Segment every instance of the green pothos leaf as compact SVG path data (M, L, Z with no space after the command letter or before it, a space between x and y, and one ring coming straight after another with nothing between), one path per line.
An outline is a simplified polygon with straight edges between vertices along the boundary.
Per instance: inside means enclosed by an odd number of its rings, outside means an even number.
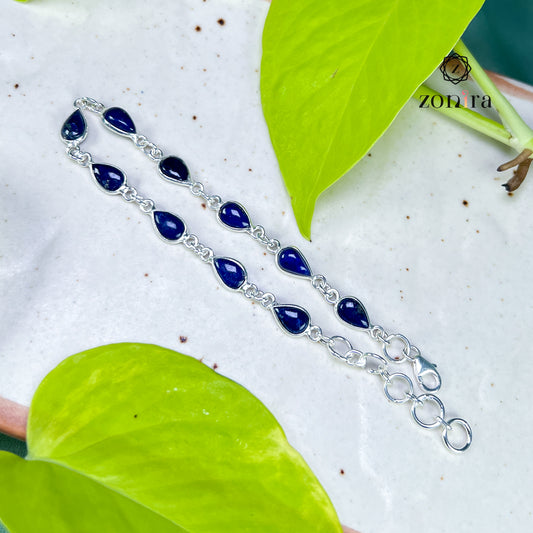
M266 21L263 36L263 55L261 67L261 94L263 109L284 181L291 196L294 213L302 234L310 239L312 217L317 197L351 168L370 148L383 133L420 84L427 78L453 47L473 17L483 4L483 0L433 0L427 3L416 0L330 0L326 3L322 0L273 0Z
M243 387L219 375L195 359L153 345L117 344L94 349L68 358L47 376L36 392L30 410L28 429L28 456L25 460L8 453L0 453L0 519L12 533L90 533L155 532L159 533L296 532L314 531L340 533L341 527L328 497L299 454L288 444L281 428L266 408Z

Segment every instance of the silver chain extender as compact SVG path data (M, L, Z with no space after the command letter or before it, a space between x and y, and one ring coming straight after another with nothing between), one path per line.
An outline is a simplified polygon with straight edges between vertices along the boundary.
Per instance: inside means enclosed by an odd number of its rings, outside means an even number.
M380 326L370 325L368 333L372 339L381 344L383 355L355 350L347 338L337 335L330 337L323 334L320 327L309 323L303 334L311 341L323 345L332 356L350 366L366 370L369 374L378 376L382 379L384 393L389 402L401 404L410 402L410 409L413 420L421 427L426 429L441 428L442 441L448 449L455 452L463 452L470 447L472 440L472 431L468 423L459 417L446 420L445 406L438 397L427 392L437 390L441 380L434 366L420 355L420 351L401 334L389 334ZM277 305L274 294L260 290L256 285L246 280L238 289L247 299L257 302L266 309L274 312ZM126 202L136 204L142 213L154 216L155 202L142 196L124 180L123 185L113 193L121 196ZM198 237L185 231L178 243L190 250L204 262L213 265L216 258L212 249L200 243ZM81 151L79 147L85 136L74 142L65 139L67 156L78 164L84 167L92 166L93 160L90 153ZM316 275L311 277L312 286L319 291L329 304L336 305L340 299L339 291L331 287L324 276ZM133 134L127 135L153 162L163 159L163 152L143 136ZM193 195L203 198L211 210L219 210L223 200L217 195L206 195L202 183L190 180L187 184ZM270 253L277 254L281 247L279 241L267 237L263 227L251 225L247 231L252 237L262 243ZM413 381L404 373L389 371L389 363L411 363L414 367L418 385L426 392L416 396ZM103 115L106 110L104 105L90 98L79 98L74 105L80 110L84 109ZM430 416L421 412L424 405L432 406L436 413Z

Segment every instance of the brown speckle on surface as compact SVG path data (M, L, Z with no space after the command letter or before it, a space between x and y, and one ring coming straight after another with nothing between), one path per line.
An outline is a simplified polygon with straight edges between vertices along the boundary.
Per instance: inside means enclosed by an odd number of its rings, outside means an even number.
M150 274L146 273L145 272L144 277L148 277L149 275Z
M462 156L462 154L459 153L458 156L460 159Z
M408 216L407 214L406 219L408 219L409 221L410 217L409 214Z
M204 73L205 72L208 70L205 68L202 69Z
M265 252L263 252L264 256L265 256L268 254Z
M442 480L444 480L444 477L442 476L439 478Z
M195 115L193 115L192 118L193 120L197 120L197 116Z
M252 169L250 168L247 170L250 172L252 172Z
M201 31L201 27L200 26L196 26L195 29L195 31L199 32Z
M204 203L202 203L201 206L203 209L206 209L206 204Z
M508 196L512 196L515 194L512 192L508 192Z
M479 230L475 230L477 231L475 232L479 234L481 232Z
M409 268L407 268L404 270L409 271Z
M186 336L181 336L179 337L180 343L186 343L188 339L188 337Z
M462 206L466 206L465 207L469 205L469 202L467 200L463 200L462 204L464 205Z
M345 473L344 469L340 469L340 475L344 475Z
M212 367L215 371L218 367L218 364L216 363L215 362L212 366Z
M225 20L223 18L219 18L221 19L217 19L219 20L217 21L219 25L223 26L225 24Z
M370 157L373 155L370 153L368 153L367 156Z
M17 82L15 85L14 83L14 88L17 89L19 88L19 84Z

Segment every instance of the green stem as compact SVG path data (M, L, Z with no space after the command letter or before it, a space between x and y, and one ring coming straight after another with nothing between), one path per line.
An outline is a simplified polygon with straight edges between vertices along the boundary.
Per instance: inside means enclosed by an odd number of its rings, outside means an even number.
M434 109L467 126L509 146L513 146L512 138L508 131L499 123L469 109L463 106L455 107L455 101L450 108L444 106ZM413 94L413 98L419 99L421 95L430 95L430 99L434 96L441 96L445 102L447 97L425 85L421 85Z
M506 127L512 134L511 144L517 151L521 151L525 149L533 149L533 131L522 119L510 103L501 93L461 40L459 40L454 49L459 54L467 57L469 65L471 66L471 74L480 87L486 94L490 96L492 103L501 117L502 121Z

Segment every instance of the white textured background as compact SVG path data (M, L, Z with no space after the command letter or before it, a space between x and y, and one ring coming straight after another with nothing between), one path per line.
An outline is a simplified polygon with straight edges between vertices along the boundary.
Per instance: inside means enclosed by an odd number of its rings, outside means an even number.
M510 198L499 186L511 175L498 176L494 168L514 155L511 151L411 102L363 162L320 198L313 225L313 243L306 243L299 235L262 116L259 91L260 36L269 4L260 0L162 0L158 2L49 0L25 5L4 1L0 23L0 147L0 394L27 405L42 377L66 356L102 344L123 341L154 342L197 357L247 387L269 407L329 493L342 521L366 533L530 531L533 524L531 453L533 438L529 401L532 376L527 328L532 322L531 179ZM136 209L97 190L86 171L66 159L58 134L75 98L84 94L129 110L141 132L170 152L181 156L209 191L242 202L271 235L303 249L315 271L325 273L334 286L362 298L374 323L404 333L438 364L444 380L441 396L451 414L465 417L474 427L474 444L467 454L455 457L444 450L437 432L416 428L406 407L387 403L377 379L332 360L322 347L283 335L267 312L219 286L209 269L181 247L167 247L154 236L148 222ZM251 279L283 301L305 305L327 334L348 334L356 346L370 347L363 334L347 332L303 281L281 275L253 241L222 229L187 191L159 180L152 164L125 141L103 130L91 115L86 146L99 160L125 168L131 183L166 209L180 213L193 231L218 254L234 256L246 265ZM513 99L517 108L533 123L533 104Z

